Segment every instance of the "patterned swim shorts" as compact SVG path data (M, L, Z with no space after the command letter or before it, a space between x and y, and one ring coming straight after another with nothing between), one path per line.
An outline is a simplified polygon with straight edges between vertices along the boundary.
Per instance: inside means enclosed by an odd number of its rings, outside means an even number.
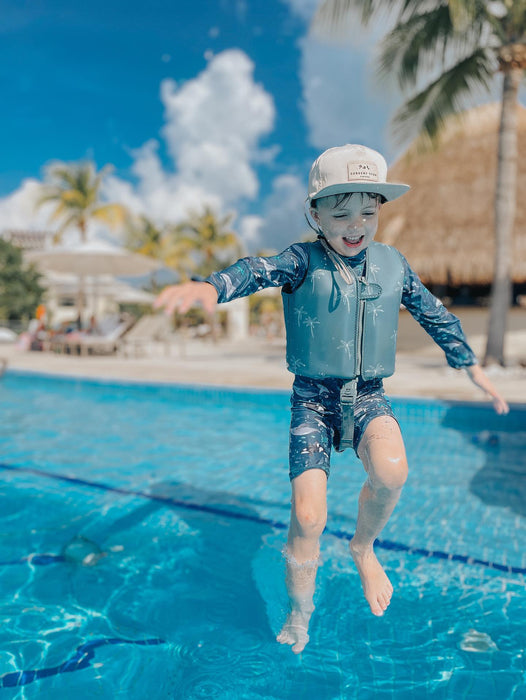
M291 420L289 450L289 475L291 480L307 470L314 468L322 469L328 477L330 472L330 457L332 446L338 443L341 423L340 390L344 383L343 379L331 378L322 380L296 376L291 397ZM395 418L389 400L385 395L381 379L366 381L359 379L355 404L353 445L356 452L367 425L375 417L386 415Z

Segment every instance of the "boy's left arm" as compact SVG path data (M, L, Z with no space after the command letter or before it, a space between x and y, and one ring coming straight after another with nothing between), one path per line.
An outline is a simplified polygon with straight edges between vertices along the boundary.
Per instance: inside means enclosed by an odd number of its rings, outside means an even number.
M495 411L499 414L507 414L509 411L509 407L506 401L497 390L479 365L475 364L464 368L472 382L480 388L491 397Z
M504 398L498 392L477 362L477 358L468 343L458 318L446 309L442 302L429 291L402 255L404 267L404 284L402 296L402 303L415 319L444 351L449 365L456 369L465 369L472 382L480 388L491 397L496 412L503 415L509 411L508 405Z

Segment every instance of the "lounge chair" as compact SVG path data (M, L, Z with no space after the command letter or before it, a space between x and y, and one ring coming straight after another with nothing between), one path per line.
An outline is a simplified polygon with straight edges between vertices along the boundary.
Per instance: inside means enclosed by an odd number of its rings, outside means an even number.
M170 335L171 331L169 318L163 313L152 315L146 315L140 318L138 322L121 338L119 345L119 351L125 356L143 356L162 346L167 356L170 352Z
M135 320L131 316L118 321L116 325L110 321L107 325L101 323L101 333L96 335L79 332L68 334L54 338L51 344L51 351L82 355L97 354L113 354L118 350L121 339L130 328Z

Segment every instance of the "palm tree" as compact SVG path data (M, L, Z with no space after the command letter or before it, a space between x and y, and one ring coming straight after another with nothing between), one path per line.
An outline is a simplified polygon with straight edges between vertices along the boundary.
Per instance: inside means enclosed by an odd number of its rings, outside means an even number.
M421 145L437 145L441 128L448 116L459 113L466 105L468 99L490 90L495 76L502 73L501 111L497 160L497 178L494 205L495 257L487 342L484 364L497 363L504 364L504 342L507 315L511 300L511 246L517 194L517 121L518 91L526 66L526 0L502 0L498 2L478 0L323 0L314 21L315 26L336 29L353 12L359 11L363 25L384 11L396 12L394 26L382 40L378 71L384 76L395 75L402 90L412 87L416 90L396 113L393 122L395 133L402 140L417 134Z
M194 276L205 277L217 270L235 261L241 254L242 249L238 236L230 227L233 217L232 213L219 218L209 206L205 206L201 213L191 212L186 220L170 228L169 233L170 237L166 262L180 273L184 280ZM216 312L210 318L212 340L217 341L217 325Z
M126 241L126 246L131 250L140 254L162 260L164 252L164 230L152 220L144 215L140 215L134 219L127 232Z
M127 209L121 204L100 202L100 188L104 177L109 170L108 165L97 172L92 162L83 162L71 164L60 163L51 165L47 170L46 175L47 182L42 186L42 193L37 202L37 208L49 202L56 204L51 217L51 221L59 221L60 225L53 238L53 243L59 243L67 229L74 228L79 230L82 243L86 242L88 222L92 220L99 221L106 224L112 228L123 224L127 215Z
M232 214L220 218L207 206L201 213L191 212L186 219L178 224L168 223L158 224L144 214L129 220L126 245L129 249L144 255L158 259L179 273L184 281L195 275L207 276L215 270L236 259L242 251L237 234L230 229Z
M167 251L167 239L166 226L161 226L145 215L138 215L140 216L130 217L126 233L126 247L133 252L165 262L168 256ZM154 291L157 287L155 276L155 272L151 272L151 286Z
M238 236L230 227L233 216L229 214L219 218L209 206L205 206L201 213L191 212L186 220L172 228L170 250L166 261L187 277L196 274L205 277L218 269L232 262L241 255L241 246Z
M79 231L82 243L86 243L88 223L92 220L107 224L111 228L122 225L128 216L127 210L122 204L100 202L100 188L104 177L109 169L108 165L97 172L92 162L83 162L71 164L59 163L51 165L46 172L46 182L42 186L42 192L36 204L37 208L52 202L55 206L50 220L61 222L53 237L53 243L60 243L66 230L74 227ZM84 303L84 276L80 274L78 296L78 323L81 328Z

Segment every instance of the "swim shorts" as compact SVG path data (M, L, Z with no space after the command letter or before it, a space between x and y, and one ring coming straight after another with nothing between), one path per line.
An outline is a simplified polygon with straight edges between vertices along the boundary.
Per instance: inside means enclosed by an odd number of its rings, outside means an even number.
M314 468L322 469L328 477L330 472L330 456L332 447L338 444L341 424L340 391L346 380L336 378L318 379L296 376L294 381L291 399L291 420L289 450L289 475L291 480L307 470ZM384 392L382 380L378 379L366 381L359 379L355 404L353 446L356 452L366 427L373 418L386 415L395 418L391 405Z

